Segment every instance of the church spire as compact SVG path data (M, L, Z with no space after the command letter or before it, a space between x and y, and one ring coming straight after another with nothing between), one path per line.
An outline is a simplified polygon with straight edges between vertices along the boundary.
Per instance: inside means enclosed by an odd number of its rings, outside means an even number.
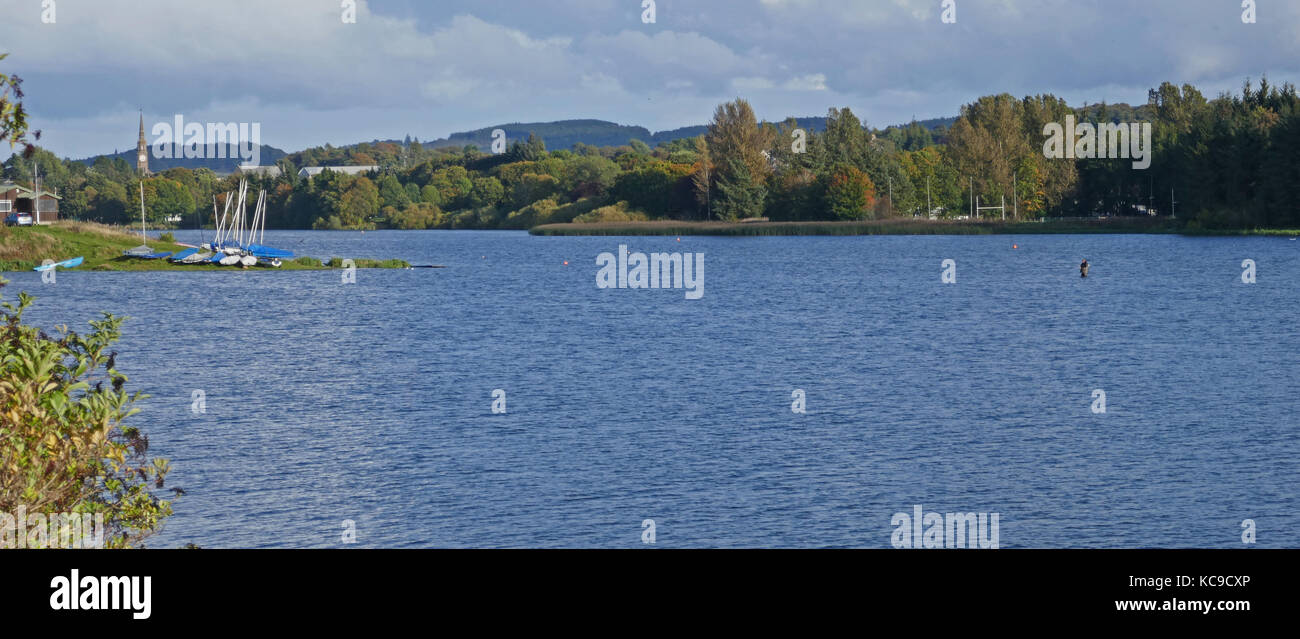
M142 175L149 175L148 158L148 148L145 137L144 129L143 114L141 109L139 135L137 147L137 170Z

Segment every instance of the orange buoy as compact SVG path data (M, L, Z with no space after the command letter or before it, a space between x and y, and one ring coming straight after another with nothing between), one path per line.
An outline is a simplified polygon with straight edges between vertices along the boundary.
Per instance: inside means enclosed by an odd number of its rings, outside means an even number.
M567 266L570 263L567 260L562 263Z
M1013 244L1013 249L1018 249L1018 245L1017 244Z

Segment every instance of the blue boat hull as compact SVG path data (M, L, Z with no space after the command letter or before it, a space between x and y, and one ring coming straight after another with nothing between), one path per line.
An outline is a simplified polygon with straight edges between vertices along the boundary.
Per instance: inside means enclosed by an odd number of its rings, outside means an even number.
M194 248L189 248L181 251L172 256L170 261L178 262L198 253L200 249Z
M82 256L52 264L38 266L33 269L35 271L41 272L57 268L74 268L81 265L84 259Z

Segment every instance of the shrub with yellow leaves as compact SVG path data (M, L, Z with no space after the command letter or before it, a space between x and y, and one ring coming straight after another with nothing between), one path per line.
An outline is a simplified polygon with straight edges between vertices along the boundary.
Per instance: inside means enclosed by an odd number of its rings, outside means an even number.
M116 352L107 351L120 337L120 327L125 318L105 313L103 319L89 322L94 331L83 336L59 326L55 336L21 322L23 313L35 299L21 292L16 303L0 304L0 514L19 512L50 515L76 513L103 517L105 548L141 547L144 539L157 532L173 510L163 491L169 464L164 458L148 459L149 437L124 422L139 411L131 405L148 396L123 390L127 377L115 369Z

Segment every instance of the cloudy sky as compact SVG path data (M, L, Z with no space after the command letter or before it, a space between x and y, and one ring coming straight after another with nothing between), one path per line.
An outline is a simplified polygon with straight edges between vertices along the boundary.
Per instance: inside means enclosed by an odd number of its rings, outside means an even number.
M657 0L655 24L643 24L642 0L357 0L356 23L343 22L345 0L0 0L0 72L21 75L35 127L43 130L42 145L63 156L80 157L134 147L140 108L148 125L182 114L188 122L261 122L262 142L292 151L329 142L335 145L412 135L424 140L500 123L596 118L660 130L707 122L716 103L738 96L750 98L762 118L823 114L830 106L849 106L875 126L956 114L962 104L989 93L1054 93L1074 102L1145 102L1146 90L1165 80L1194 83L1209 95L1238 88L1245 78L1267 74L1273 83L1296 82L1300 74L1300 0L1256 0L1257 23L1243 24L1241 0L954 0L957 22L941 22L943 0ZM42 22L52 3L55 21Z

